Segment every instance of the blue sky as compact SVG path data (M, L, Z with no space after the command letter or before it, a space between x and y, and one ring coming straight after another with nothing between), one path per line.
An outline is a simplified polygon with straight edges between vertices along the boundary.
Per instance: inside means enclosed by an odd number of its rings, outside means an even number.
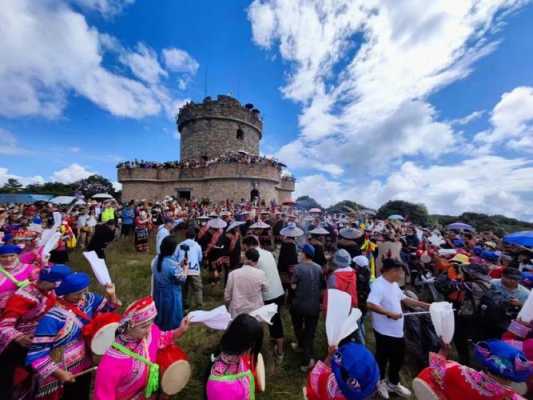
M281 158L298 178L297 195L308 193L326 205L348 198L373 207L395 198L425 203L432 212L457 214L464 211L498 213L533 220L533 41L533 5L524 0L446 1L347 1L261 0L250 1L40 0L9 2L0 11L0 49L3 55L0 65L0 182L14 176L26 183L53 179L68 182L95 172L116 181L115 164L121 159L177 160L179 143L174 121L176 110L187 100L199 101L206 95L232 94L244 102L253 102L262 112L265 125L261 152Z

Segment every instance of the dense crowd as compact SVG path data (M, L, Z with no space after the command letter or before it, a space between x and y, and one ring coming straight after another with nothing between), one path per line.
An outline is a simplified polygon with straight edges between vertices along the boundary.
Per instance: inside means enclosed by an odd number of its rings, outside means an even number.
M176 161L158 162L140 160L126 161L120 162L117 166L117 168L138 168L161 169L188 168L205 168L212 165L227 164L241 164L252 165L273 166L277 168L285 167L285 165L278 161L269 157L259 156L243 152L227 152L219 156L211 159L189 160Z
M272 351L274 362L283 365L288 351L301 355L301 372L308 375L304 392L307 399L366 399L376 395L386 399L394 395L424 399L522 399L533 393L533 298L529 298L533 283L532 244L517 236L499 237L491 232L479 232L464 223L443 227L421 227L410 223L407 216L392 216L385 221L362 215L329 214L317 209L302 211L287 205L228 201L217 205L166 198L158 202L134 201L127 203L90 201L84 206L59 207L51 204L11 205L0 208L0 360L4 369L0 381L0 392L8 399L149 399L157 393L171 395L168 383L188 379L182 369L166 378L169 363L162 360L180 361L179 337L201 320L210 328L224 330L218 353L212 359L203 387L207 400L253 399L261 387L260 352ZM121 302L111 282L102 283L104 296L87 290L92 278L69 265L69 253L80 247L105 261L107 247L117 240L130 240L136 251L145 253L152 247L156 254L150 266L152 295L136 301L119 314ZM200 315L189 311L202 309L204 293L219 285L225 287L221 307ZM112 344L95 360L93 341L99 328L114 326ZM315 337L321 314L325 314L328 349L315 349ZM399 381L406 354L420 372L413 382ZM263 322L267 321L272 348L263 343ZM288 341L285 315L289 316L296 337ZM374 341L374 353L365 344Z

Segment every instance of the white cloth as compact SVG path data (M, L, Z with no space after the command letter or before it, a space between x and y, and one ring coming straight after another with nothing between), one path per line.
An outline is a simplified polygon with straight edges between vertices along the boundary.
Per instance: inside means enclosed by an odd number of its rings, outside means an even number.
M84 227L87 224L88 216L87 214L82 214L78 216L77 223L77 227L80 228Z
M91 227L95 227L97 224L97 220L95 216L90 215L88 219L87 220L87 226Z
M188 318L191 323L201 323L212 329L219 330L226 330L228 326L231 321L231 316L224 305L222 305L210 311L198 310L193 311L188 314Z
M372 283L370 293L366 303L372 303L380 306L389 312L398 313L402 313L401 301L407 297L405 295L396 282L392 283L381 276ZM404 319L403 315L399 320L394 320L384 315L372 312L372 321L373 329L383 335L399 338L404 337Z
M186 239L179 244L176 250L176 255L178 262L181 265L185 257L185 251L180 248L184 245L189 246L188 256L189 264L188 276L196 276L200 275L200 266L202 261L203 255L201 246L193 239Z
M160 254L160 247L162 242L166 237L170 235L170 233L168 229L163 225L161 225L158 229L156 236L156 254Z
M267 289L264 293L263 299L266 301L272 300L277 298L284 294L284 292L275 259L271 252L257 247L259 254L259 259L257 264L257 268L261 270L265 273L267 280Z

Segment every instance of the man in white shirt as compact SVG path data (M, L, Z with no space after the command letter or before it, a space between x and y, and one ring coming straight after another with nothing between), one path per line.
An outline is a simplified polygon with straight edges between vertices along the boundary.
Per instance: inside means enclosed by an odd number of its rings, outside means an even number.
M159 226L156 236L156 247L155 245L156 254L160 254L160 247L162 242L164 238L170 235L170 233L175 226L175 222L173 219L169 218L165 218L162 225Z
M389 391L403 397L411 397L411 391L402 385L401 386L399 372L403 364L405 348L404 333L404 318L402 314L402 302L412 307L429 308L429 304L416 300L408 298L399 287L398 282L402 279L403 271L401 262L392 258L385 258L383 262L381 271L382 275L372 283L370 293L367 300L367 309L372 312L372 323L374 331L376 344L376 360L379 366L381 374L381 379L378 385L378 392L382 398L389 399ZM384 379L387 375L388 380Z
M249 313L263 306L263 294L267 289L267 281L266 274L261 270L257 268L257 263L259 259L259 252L255 249L248 249L245 253L245 264L241 267L230 272L224 294L225 303L231 315L232 319L243 313Z
M259 259L256 267L265 273L267 282L267 289L263 294L263 298L265 305L272 304L277 304L278 308L278 312L274 316L271 321L272 323L269 327L270 337L276 341L274 352L279 362L283 359L284 351L284 335L283 326L280 314L285 298L285 294L280 277L276 261L272 253L259 247L259 243L256 237L252 236L248 236L243 239L244 250L255 249L259 252Z
M193 228L186 232L186 240L182 241L178 246L176 252L177 261L181 264L186 261L188 262L189 266L186 283L185 283L183 296L185 309L189 308L188 306L199 308L203 305L203 289L201 273L201 264L203 255L201 246L195 241L196 234ZM192 297L192 301L189 301L189 297Z

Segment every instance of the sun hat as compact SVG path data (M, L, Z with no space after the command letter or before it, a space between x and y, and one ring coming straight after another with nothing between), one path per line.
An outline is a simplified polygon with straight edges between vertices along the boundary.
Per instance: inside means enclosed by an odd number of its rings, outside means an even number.
M291 237L296 238L301 236L305 233L302 229L298 228L294 222L291 222L287 224L287 226L280 231L280 235L288 237Z
M352 240L357 239L363 236L363 232L357 229L350 227L345 227L347 228L342 228L339 232L339 234L342 238Z

